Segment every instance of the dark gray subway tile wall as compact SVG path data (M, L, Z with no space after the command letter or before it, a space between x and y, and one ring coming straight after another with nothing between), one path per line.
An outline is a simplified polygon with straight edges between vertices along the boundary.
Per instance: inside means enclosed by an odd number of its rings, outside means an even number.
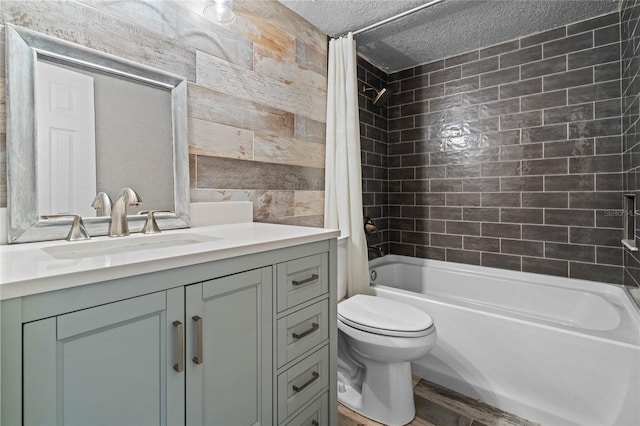
M640 129L640 124L638 120L640 116L640 16L640 0L625 0L622 4L620 15L621 27L621 67L622 71L621 86L622 104L623 160L624 177L623 182L625 193L634 193L640 201L640 182L638 178L640 171L640 164L637 159L640 151L640 138L638 133ZM624 284L634 286L640 286L640 254L625 249L623 260L624 268ZM638 227L640 223L636 216L636 244L640 244ZM601 255L604 259L606 255L603 251Z
M365 212L386 227L382 237L390 253L617 283L640 280L640 257L624 253L619 241L622 234L622 190L630 189L640 165L640 144L635 144L637 120L640 115L637 72L639 67L637 34L638 6L631 0L622 11L542 32L387 75L360 58L358 71L361 81L373 80L382 87L386 85L395 93L386 110L372 106L370 95L361 96L361 112L369 121L361 120L361 133L371 151L363 150L363 187L367 200ZM371 180L378 179L371 168L381 167L370 160L369 153L379 154L388 171L387 181L374 184L387 190L386 205L376 204L384 198L371 191ZM369 130L376 125L371 116L388 119L387 132ZM620 63L621 48L630 57ZM624 268L624 263L633 261L635 266ZM372 143L370 134L380 139Z
M374 106L373 101L377 92L371 90L363 91L364 87L380 90L388 86L388 78L387 74L360 57L357 57L357 71L359 87L359 104L361 147L363 206L365 216L372 218L379 232L366 238L369 245L381 248L385 253L389 253L388 238L389 223L388 214L389 195L388 186L388 114L386 106ZM414 205L414 195L394 193L392 202L396 203L400 202ZM414 170L409 168L397 172L410 173L402 177L409 181L414 179ZM411 199L402 200L397 197L410 197ZM417 112L409 110L413 114Z

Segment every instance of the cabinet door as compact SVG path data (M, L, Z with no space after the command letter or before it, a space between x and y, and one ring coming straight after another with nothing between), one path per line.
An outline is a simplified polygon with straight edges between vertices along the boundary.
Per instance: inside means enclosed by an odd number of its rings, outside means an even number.
M23 341L24 421L24 425L178 425L184 423L184 372L177 372L173 367L184 348L177 348L179 327L173 321L184 321L184 291L180 288L143 296L25 324Z
M267 267L189 286L186 291L187 329L187 425L235 426L267 425L272 423L272 299L272 269Z

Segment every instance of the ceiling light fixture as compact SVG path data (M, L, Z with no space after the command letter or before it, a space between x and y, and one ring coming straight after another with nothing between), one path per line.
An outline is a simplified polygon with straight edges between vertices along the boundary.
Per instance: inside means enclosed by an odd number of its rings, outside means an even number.
M215 23L221 25L227 25L233 23L236 18L235 14L233 11L233 0L208 0L203 11L203 15Z

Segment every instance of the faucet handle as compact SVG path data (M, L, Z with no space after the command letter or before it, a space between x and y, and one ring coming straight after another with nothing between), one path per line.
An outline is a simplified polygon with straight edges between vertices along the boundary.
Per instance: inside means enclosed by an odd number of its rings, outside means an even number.
M89 240L90 237L85 227L81 216L76 214L55 214L51 215L44 215L40 217L47 220L52 219L64 219L73 218L72 226L66 238L67 241Z
M147 219L142 229L142 233L149 234L160 233L161 231L158 226L155 219L155 213L171 213L166 210L145 210L138 213L140 215L147 215Z
M365 216L363 219L364 225L364 229L365 235L369 236L377 233L377 228L370 217Z

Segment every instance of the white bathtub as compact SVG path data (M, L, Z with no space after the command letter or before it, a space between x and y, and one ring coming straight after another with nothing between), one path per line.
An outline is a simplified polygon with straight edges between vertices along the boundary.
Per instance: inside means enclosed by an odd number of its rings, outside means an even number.
M544 425L569 425L592 426L619 425L640 426L640 312L623 287L593 282L392 255L370 261L375 294L379 296L402 301L419 307L431 315L435 322L438 335L436 347L429 354L412 365L414 373L431 381Z

